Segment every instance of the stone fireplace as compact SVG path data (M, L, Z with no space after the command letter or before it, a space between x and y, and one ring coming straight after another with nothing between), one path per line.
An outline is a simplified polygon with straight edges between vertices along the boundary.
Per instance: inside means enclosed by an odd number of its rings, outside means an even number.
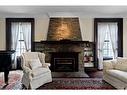
M47 40L45 41L41 41L42 52L45 52L46 54L46 62L50 62L51 64L51 70L56 72L59 71L70 71L75 72L80 71L84 71L83 62L83 55L84 45L84 41L82 41L81 33L80 28L79 19L77 18L50 18L49 27L47 36Z
M51 70L54 71L62 71L62 72L71 71L75 72L80 71L84 71L83 62L83 57L84 45L85 41L42 41L41 44L42 50L40 50L46 54L46 62L50 62L51 64ZM55 63L58 62L60 63L61 62L62 65L61 66L61 70L60 69L60 68L56 70L56 69L60 64ZM69 67L67 70L67 66L70 66L70 65L67 65L69 64L70 64L70 62L72 63L71 66L70 68L71 68L69 71ZM63 66L64 66L64 68L62 67ZM65 63L64 65L63 62L64 63ZM66 64L67 64L66 66L65 64Z

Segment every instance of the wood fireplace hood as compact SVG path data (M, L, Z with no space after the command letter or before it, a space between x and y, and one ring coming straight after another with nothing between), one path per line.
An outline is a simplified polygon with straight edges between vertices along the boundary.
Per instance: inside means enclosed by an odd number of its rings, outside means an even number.
M79 19L77 18L50 18L48 32L47 37L47 41L61 41L57 43L61 43L63 42L68 43L71 41L82 41L82 38L80 28Z

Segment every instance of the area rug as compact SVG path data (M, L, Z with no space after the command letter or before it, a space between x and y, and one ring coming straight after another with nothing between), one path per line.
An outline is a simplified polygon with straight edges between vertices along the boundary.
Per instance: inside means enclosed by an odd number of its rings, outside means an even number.
M68 89L73 90L73 89L77 90L75 89L80 90L78 89L82 90L84 89L89 90L93 90L91 89L95 90L100 89L100 90L115 89L114 87L104 81L100 78L53 78L53 81L50 83L48 83L38 88L39 89L56 89L54 90L61 89L65 90Z
M40 90L47 90L45 89L52 90L68 90L66 89L74 90L72 89L77 90L94 90L101 89L99 90L115 89L114 87L113 87L109 84L102 80L102 78L53 78L53 81L49 83L45 84L37 89ZM4 82L3 73L0 73L0 89L3 90L21 90L26 88L22 88L21 79L23 74L22 71L11 71L9 74L9 83L7 86Z
M8 75L9 79L8 83L10 84L6 85L4 82L4 73L1 72L0 75L0 89L5 90L10 90L21 89L22 88L21 85L21 79L23 74L22 71L18 70L14 71L10 71L9 73L9 77Z

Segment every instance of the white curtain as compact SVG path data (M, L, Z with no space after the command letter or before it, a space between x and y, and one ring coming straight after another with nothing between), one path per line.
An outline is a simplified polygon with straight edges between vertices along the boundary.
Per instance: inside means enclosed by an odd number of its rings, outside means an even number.
M22 53L26 51L30 51L31 49L31 23L23 22L13 22L15 23L11 23L11 30L12 40L11 49L16 51L12 57L13 61L13 63L12 68L15 69L17 68L17 56L18 56ZM24 40L24 44L26 45L20 46L20 45L22 44L17 40ZM19 50L20 47L23 48L24 46L25 50ZM24 33L23 34L23 35L20 34Z
M113 54L114 54L113 58L115 59L117 56L117 42L118 44L117 39L118 39L117 34L118 29L117 24L118 23L110 23L108 24L110 36L113 50Z
M102 65L103 59L103 47L106 33L107 30L108 32L108 29L107 24L103 23L98 23L98 68L99 70L103 69L103 63Z
M18 23L11 23L11 32L12 38L11 36L12 40L11 38L12 42L11 47L12 50L16 50L16 49L18 42L18 37L20 28ZM14 70L17 66L16 61L16 52L15 52L12 57L12 64L13 62L12 68L14 68Z
M26 51L31 51L31 23L21 23L21 27L20 25L21 29L22 33L23 31L23 36L25 44Z

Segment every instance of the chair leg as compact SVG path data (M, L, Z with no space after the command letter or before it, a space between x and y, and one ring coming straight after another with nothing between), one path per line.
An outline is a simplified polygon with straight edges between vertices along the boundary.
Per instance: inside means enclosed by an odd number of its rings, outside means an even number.
M31 88L30 83L27 89L30 90Z
M27 90L31 89L30 84L27 88L23 83L22 85L22 89L27 89Z
M22 85L22 89L27 89L27 88L23 83Z

